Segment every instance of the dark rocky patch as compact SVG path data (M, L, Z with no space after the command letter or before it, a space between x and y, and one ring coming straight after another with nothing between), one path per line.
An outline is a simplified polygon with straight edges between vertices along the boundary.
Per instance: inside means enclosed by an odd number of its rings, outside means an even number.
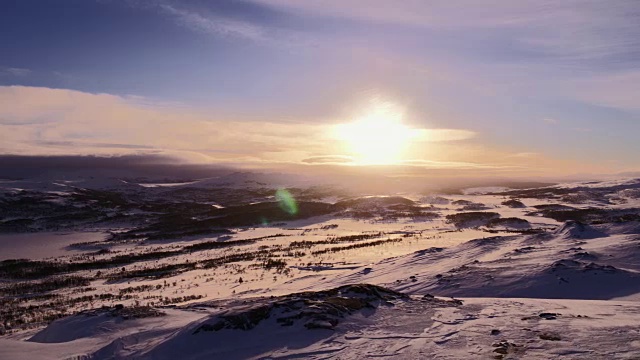
M460 213L448 215L446 217L447 222L452 223L457 227L476 226L481 226L485 225L490 221L499 218L500 214L493 212L463 212L465 213Z
M560 336L556 334L547 332L542 332L544 333L539 334L539 338L543 340L552 341L558 341L562 340Z
M562 226L555 231L556 234L565 237L573 239L590 239L609 236L606 233L591 225L578 221L570 220L565 222Z
M522 202L521 201L514 199L510 199L512 200L507 200L502 202L501 204L508 207L513 208L524 208L527 206Z
M279 297L274 300L263 303L251 308L235 312L233 311L216 316L211 321L201 325L195 329L194 334L202 332L217 331L228 329L250 330L266 319L275 318L276 322L282 326L290 326L301 321L307 329L333 329L345 317L357 311L367 308L375 309L379 305L395 300L408 300L409 296L379 286L364 284L357 285L348 285L324 291L298 293Z
M424 207L420 206L413 201L399 196L376 196L374 197L365 197L346 200L341 201L333 205L334 210L342 215L357 218L366 218L364 219L379 217L386 220L395 220L401 218L418 218L425 219L436 218L440 216L438 213L432 211L434 207Z
M490 209L485 204L479 203L470 203L472 204L468 204L459 209L461 211L476 211Z
M610 265L605 265L599 264L592 262L587 263L582 261L578 261L569 259L562 259L553 263L550 268L551 272L555 272L565 270L576 270L582 272L598 272L612 274L620 272L624 271Z
M354 209L364 208L367 209L385 207L396 205L403 205L408 206L415 205L415 202L409 199L403 197L397 196L383 196L377 197L367 197L357 198L340 201L335 204L335 208L339 210Z
M550 211L569 210L578 210L574 207L560 204L542 204L540 205L534 205L533 207L541 211Z
M558 316L560 316L561 315L557 313L553 313L543 312L538 315L541 319L550 320L556 320Z
M156 308L148 306L125 306L122 304L117 304L112 307L104 306L100 308L83 311L77 315L94 316L105 314L111 317L118 317L124 320L166 316L167 314Z
M531 246L526 246L528 247L519 248L514 250L514 252L519 254L526 253L530 252L535 250L535 247Z
M456 200L451 202L452 205L463 206L475 204L471 201L462 199L460 200Z
M536 212L529 213L526 215L537 216L541 216L550 218L560 222L571 221L576 221L580 222L585 223L591 222L592 220L601 219L606 213L606 211L602 209L592 208L586 209L560 210L543 210Z
M431 247L431 248L420 250L419 250L413 253L417 256L420 256L431 253L438 253L443 251L444 249L445 248L437 247Z
M487 224L487 227L496 227L501 226L508 227L521 228L525 228L530 227L530 223L527 220L513 217L507 218L499 218L490 220Z
M588 208L584 209L578 209L574 208L566 209L562 209L542 208L541 210L534 212L527 213L527 215L548 217L560 222L571 221L575 221L587 224L623 223L635 221L640 221L640 209L635 208L625 209Z
M494 355L494 359L502 359L509 354L521 352L523 346L504 340L501 341L493 344L494 350L492 351L498 355Z
M587 260L585 261L597 260L598 258L599 257L591 253L584 251L576 253L572 256L572 258L578 260Z

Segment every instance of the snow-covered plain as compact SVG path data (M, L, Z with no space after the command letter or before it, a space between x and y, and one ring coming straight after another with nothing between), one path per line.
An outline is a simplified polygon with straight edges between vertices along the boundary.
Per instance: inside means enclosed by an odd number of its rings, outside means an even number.
M81 249L74 249L71 245L83 242L94 242L104 240L105 234L101 232L43 232L41 233L20 233L0 234L0 261L10 259L33 258L48 258L62 256L67 256L71 253L81 253Z
M42 287L49 277L34 279L0 278L1 296L20 316L19 321L1 321L0 358L65 359L236 359L255 358L368 359L373 357L455 359L640 359L640 180L628 179L594 183L573 183L539 189L511 190L499 187L469 189L459 195L405 194L400 198L368 197L348 205L340 212L257 226L238 227L223 235L201 235L156 241L141 239L122 241L83 240L84 244L68 246L69 253L31 253L33 258L56 256L56 263L81 263L51 277L58 279L73 276L83 279L83 285L54 288L27 299L7 290L36 282ZM343 288L352 284L375 284L409 296L370 299L357 292L340 291L320 300L316 292ZM112 264L116 266L88 266L89 262ZM186 183L162 188L174 189L194 184ZM376 208L371 216L354 215ZM119 232L116 225L99 230ZM24 310L31 305L41 306L38 310ZM47 320L64 315L47 326Z

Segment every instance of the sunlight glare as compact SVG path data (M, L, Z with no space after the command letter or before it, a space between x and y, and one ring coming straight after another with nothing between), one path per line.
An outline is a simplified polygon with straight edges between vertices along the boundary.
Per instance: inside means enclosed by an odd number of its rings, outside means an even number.
M403 160L402 158L412 138L416 136L416 130L402 124L403 110L395 104L390 102L376 102L355 121L345 124L341 124L336 127L337 138L341 140L348 146L348 150L355 156L356 163L364 165L384 165L395 164Z

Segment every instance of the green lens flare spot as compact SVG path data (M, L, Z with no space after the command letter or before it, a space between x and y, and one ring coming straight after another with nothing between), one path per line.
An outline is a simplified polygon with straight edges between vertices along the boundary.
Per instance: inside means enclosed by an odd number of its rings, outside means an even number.
M298 207L296 202L292 194L288 190L284 189L278 189L275 195L281 209L290 215L294 215L298 213Z

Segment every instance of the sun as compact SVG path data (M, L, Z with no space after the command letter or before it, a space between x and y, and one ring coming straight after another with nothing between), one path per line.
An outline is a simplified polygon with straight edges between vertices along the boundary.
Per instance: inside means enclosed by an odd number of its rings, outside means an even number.
M415 135L415 130L402 123L403 112L397 105L387 102L378 103L374 104L353 122L337 125L335 131L338 139L344 142L348 150L354 158L356 163L364 165L385 165L396 164L402 161L405 153L412 139Z

